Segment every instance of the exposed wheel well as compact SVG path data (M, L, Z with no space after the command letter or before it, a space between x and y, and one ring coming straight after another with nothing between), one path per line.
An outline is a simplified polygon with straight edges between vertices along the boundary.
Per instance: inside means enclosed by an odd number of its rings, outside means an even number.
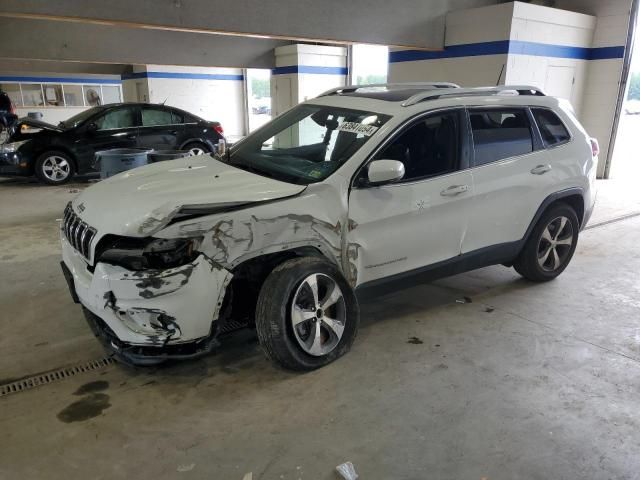
M312 256L326 258L316 247L301 247L264 255L247 260L236 267L232 271L233 277L226 290L222 308L220 321L222 325L229 319L253 325L256 305L261 288L266 279L273 270L284 261L298 257Z

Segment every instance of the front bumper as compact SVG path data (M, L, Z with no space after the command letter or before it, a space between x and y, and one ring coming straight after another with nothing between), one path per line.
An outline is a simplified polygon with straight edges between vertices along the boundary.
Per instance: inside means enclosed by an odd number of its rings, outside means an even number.
M8 153L0 153L0 175L30 175L32 172L28 160L18 151L14 152Z
M194 345L199 352L212 336L213 321L217 319L227 286L233 275L201 254L193 262L176 268L164 270L131 271L121 267L103 263L97 263L92 273L85 259L61 236L64 268L68 269L67 279L78 300L89 313L87 317L94 331L108 348L120 354L124 352L145 357L179 357L190 356ZM133 363L143 363L130 358Z

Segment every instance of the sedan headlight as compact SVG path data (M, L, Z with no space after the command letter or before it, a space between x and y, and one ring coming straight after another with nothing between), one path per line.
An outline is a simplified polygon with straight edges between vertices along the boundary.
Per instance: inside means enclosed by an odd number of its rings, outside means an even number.
M0 146L0 153L13 153L17 151L21 146L29 141L30 140L22 140L24 141L20 141L2 144Z
M198 248L201 242L200 238L188 238L166 239L154 238L140 239L124 237L110 237L106 243L98 246L97 261L121 266L130 270L163 269L173 268L184 265L194 260L198 255Z

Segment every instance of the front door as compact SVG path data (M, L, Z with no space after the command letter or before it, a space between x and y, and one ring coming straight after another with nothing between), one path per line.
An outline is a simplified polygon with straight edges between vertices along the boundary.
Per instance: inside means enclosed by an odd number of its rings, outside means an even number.
M138 119L139 115L137 107L129 106L113 107L90 123L96 124L91 128L87 124L85 132L77 141L78 145L76 149L79 153L79 164L81 171L92 170L95 162L95 153L104 150L120 148L133 148L137 147Z
M461 109L428 114L416 120L398 133L373 158L400 160L405 165L405 177L399 182L376 187L354 187L349 197L349 214L350 226L347 240L349 260L357 272L357 285L397 274L420 269L458 256L468 220L468 210L473 188L471 173L465 166L467 155L465 144L466 127Z
M184 127L180 118L169 109L151 106L143 106L141 109L141 125L138 136L138 146L141 148L147 148L159 150L174 150L178 148L178 139L181 135Z

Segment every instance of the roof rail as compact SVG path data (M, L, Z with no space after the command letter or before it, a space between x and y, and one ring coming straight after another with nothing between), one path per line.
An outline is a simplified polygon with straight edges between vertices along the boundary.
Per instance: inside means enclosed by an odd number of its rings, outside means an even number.
M412 96L400 104L404 107L411 106L426 100L431 100L441 98L447 96L478 96L501 95L520 95L545 96L544 92L537 87L526 85L503 85L505 86L487 87L465 88L437 91L432 90L419 93Z
M460 88L460 86L454 83L446 82L410 82L408 83L382 83L362 85L349 85L337 87L326 91L317 96L319 97L347 93L353 93L360 89L375 88L382 88L393 89L408 88L421 89L419 88L430 89L441 89Z

